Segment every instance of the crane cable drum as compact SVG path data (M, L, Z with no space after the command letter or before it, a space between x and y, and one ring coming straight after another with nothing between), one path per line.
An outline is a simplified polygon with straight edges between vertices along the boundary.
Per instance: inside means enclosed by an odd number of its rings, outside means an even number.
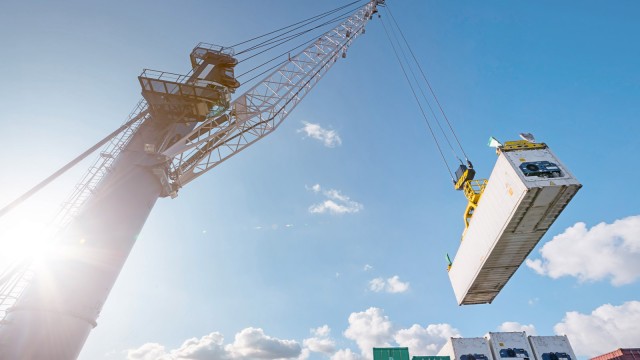
M472 164L453 126L415 54L392 12L390 7L387 3L384 8L390 21L386 21L382 18L383 27L402 71L431 136L456 190L462 190L458 183L463 183L467 180L471 180L475 174ZM459 165L454 176L444 151L445 144ZM465 159L464 163L461 158Z

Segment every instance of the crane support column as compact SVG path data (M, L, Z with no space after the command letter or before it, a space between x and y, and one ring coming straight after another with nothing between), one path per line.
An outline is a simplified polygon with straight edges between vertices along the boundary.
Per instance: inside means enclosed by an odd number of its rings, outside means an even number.
M161 182L156 174L160 164L156 155L144 151L145 144L154 143L162 133L162 126L157 126L151 117L146 121L121 155L111 172L77 218L63 235L59 244L45 262L38 266L36 275L22 297L8 313L0 329L0 359L76 359L91 330L95 327L98 315L149 213L163 190Z
M209 116L215 116L227 110L229 103L229 88L221 83L229 85L232 90L238 85L234 78L227 75L237 62L230 54L219 49L197 47L198 62L191 77L167 73L145 70L139 78L147 105L139 114L144 117L140 126L118 156L87 202L59 239L55 247L42 262L34 268L35 275L21 296L8 311L0 326L0 359L61 360L77 358L91 330L97 325L96 320L151 210L159 197L174 196L176 191L168 177L170 158L160 152ZM226 71L222 74L214 68L220 63ZM215 65L206 75L202 71L210 65Z

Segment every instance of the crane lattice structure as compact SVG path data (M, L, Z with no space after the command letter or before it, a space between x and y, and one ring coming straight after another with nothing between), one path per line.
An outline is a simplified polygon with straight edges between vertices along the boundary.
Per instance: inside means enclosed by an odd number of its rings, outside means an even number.
M230 109L226 114L216 118L208 118L179 141L162 153L173 160L171 166L171 177L178 187L183 186L275 130L296 106L311 90L339 58L344 56L354 40L364 31L367 20L374 14L376 3L382 3L373 1L357 11L337 27L326 33L298 54L289 58L287 62L269 76L232 102Z

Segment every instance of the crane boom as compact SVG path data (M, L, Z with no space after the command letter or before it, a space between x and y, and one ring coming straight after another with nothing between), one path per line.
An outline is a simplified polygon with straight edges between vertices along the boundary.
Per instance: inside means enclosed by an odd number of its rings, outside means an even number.
M363 33L367 22L377 10L376 6L385 1L375 0L364 5L338 26L322 35L315 41L296 55L291 57L270 75L233 101L228 112L220 117L207 119L180 140L162 153L172 160L171 176L178 188L183 186L252 144L274 131L341 56L346 56L346 52L356 38Z
M146 101L139 102L135 127L128 128L129 133L117 145L117 151L101 154L106 160L97 168L89 171L89 181L73 199L73 216L57 241L55 249L39 264L28 271L20 268L22 279L7 277L9 286L11 294L0 294L0 299L15 299L13 304L0 310L5 312L0 321L0 359L76 359L90 332L97 324L96 320L148 216L159 197L174 195L178 189L276 129L286 117L349 47L384 0L371 0L334 29L326 33L240 97L229 103L229 93L239 85L233 78L220 80L219 74L235 66L236 61L229 49L200 45L192 53L193 72L190 77L145 70L139 78Z

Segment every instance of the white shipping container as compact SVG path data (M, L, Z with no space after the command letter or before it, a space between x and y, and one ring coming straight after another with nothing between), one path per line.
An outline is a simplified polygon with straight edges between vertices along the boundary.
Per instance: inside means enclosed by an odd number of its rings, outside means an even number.
M534 354L537 360L577 360L569 341L566 335L562 336L529 336L529 341Z
M500 148L498 158L484 191L475 210L449 271L449 275L456 298L459 305L491 303L576 193L582 186L546 145L515 142Z
M489 332L487 337L491 350L495 360L535 360L534 356L525 332Z
M490 349L486 339L480 337L478 338L450 338L436 356L449 356L451 360L494 360Z

